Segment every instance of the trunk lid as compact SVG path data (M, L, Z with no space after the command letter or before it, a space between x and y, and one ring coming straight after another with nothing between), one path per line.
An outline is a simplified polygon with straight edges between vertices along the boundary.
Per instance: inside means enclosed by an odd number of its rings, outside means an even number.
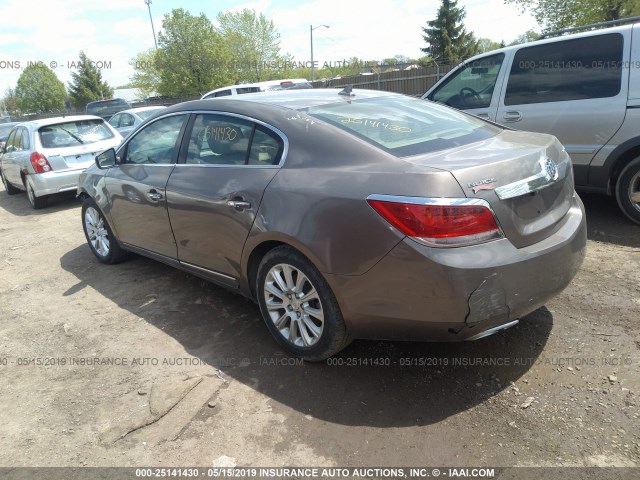
M491 138L464 146L429 154L404 158L411 163L446 170L455 177L467 197L482 199L489 203L505 236L518 248L536 243L546 238L559 228L571 205L574 192L573 176L570 158L558 140L552 135L506 130Z
M78 170L88 168L94 161L96 155L109 148L115 147L118 142L113 139L109 139L103 141L75 146L70 146L59 148L52 148L42 149L41 151L46 157L54 172L61 172L69 170Z

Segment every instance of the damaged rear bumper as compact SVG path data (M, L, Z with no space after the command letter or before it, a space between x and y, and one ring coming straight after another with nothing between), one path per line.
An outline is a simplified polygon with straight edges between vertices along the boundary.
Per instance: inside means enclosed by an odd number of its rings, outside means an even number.
M563 290L574 277L583 261L586 248L586 227L584 207L576 194L571 208L556 232L541 242L522 248L515 248L507 238L474 246L446 249L431 248L408 239L403 240L384 258L366 274L359 276L333 276L330 280L339 294L338 299L351 336L357 338L446 341L472 340L514 325L515 321L537 309Z

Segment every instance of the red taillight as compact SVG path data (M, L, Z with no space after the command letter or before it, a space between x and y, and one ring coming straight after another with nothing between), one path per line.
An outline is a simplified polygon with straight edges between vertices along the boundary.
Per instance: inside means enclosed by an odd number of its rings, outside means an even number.
M52 169L46 157L42 154L38 152L33 152L30 157L30 161L34 169L35 173L43 173L51 171Z
M493 214L488 207L477 205L428 205L371 199L367 199L368 203L386 220L406 235L417 239L434 246L458 246L469 245L499 238L501 234Z

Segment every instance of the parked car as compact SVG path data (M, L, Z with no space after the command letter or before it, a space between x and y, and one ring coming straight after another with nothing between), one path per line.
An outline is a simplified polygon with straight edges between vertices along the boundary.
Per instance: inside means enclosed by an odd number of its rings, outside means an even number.
M109 124L113 127L125 138L132 130L154 114L166 107L162 106L152 106L150 107L144 107L134 108L117 113L109 120Z
M11 131L0 156L0 175L6 191L10 196L25 190L32 207L38 209L46 206L49 195L77 190L79 174L94 163L95 156L101 151L119 145L122 139L121 135L101 118L93 116L70 116L31 121L17 124Z
M4 123L0 124L0 152L6 143L6 141L11 130L18 122L6 122L8 123Z
M121 111L131 109L132 107L128 102L121 98L117 98L115 99L101 100L88 103L84 112L88 115L96 115L108 121L112 116Z
M473 57L453 70L426 92L422 98L449 105L517 129L554 134L563 143L573 161L576 188L615 196L622 211L634 222L640 223L640 79L640 23L593 30L589 29L621 23L617 21L581 27L590 31L577 33L575 28L551 34L542 40L497 50Z
M244 94L278 90L313 89L312 85L305 79L288 79L284 80L279 80L267 81L250 84L243 84L220 88L211 91L202 96L201 99L206 99L218 97Z
M78 192L83 199L82 223L90 249L101 263L117 263L130 251L145 255L227 287L257 301L269 330L287 353L311 360L320 360L336 353L353 338L453 340L477 339L513 325L565 288L582 263L586 242L585 216L581 201L574 191L570 158L554 136L512 131L441 105L387 92L324 89L246 95L188 102L173 106L132 132L119 147L103 152L81 177Z

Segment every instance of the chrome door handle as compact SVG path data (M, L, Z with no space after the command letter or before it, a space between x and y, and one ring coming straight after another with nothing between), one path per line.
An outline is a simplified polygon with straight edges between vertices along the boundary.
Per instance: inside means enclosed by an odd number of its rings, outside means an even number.
M160 193L155 190L150 190L150 191L146 193L146 195L150 200L154 201L158 201L162 199L163 197L162 193Z
M247 209L251 208L251 203L247 201L239 200L228 200L226 204L231 207L233 208L240 209Z
M521 120L522 116L521 112L515 111L508 111L503 114L503 120L507 122L516 122Z

